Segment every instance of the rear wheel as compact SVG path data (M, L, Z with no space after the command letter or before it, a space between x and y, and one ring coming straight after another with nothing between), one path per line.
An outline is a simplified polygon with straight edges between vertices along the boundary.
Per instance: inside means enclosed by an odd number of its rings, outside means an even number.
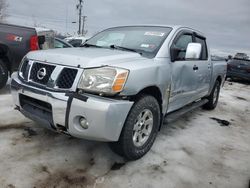
M137 160L143 156L149 151L153 144L157 135L159 129L160 123L160 113L161 115L159 104L157 100L154 97L146 95L141 97L135 103L132 108L127 118L118 142L110 143L111 148L113 151L129 160Z
M8 78L8 70L5 63L1 60L0 61L0 89L1 89L6 85Z
M208 103L206 103L203 107L204 109L211 110L215 109L218 103L219 96L220 90L220 83L217 79L214 86L214 87L211 93L207 98L209 100Z

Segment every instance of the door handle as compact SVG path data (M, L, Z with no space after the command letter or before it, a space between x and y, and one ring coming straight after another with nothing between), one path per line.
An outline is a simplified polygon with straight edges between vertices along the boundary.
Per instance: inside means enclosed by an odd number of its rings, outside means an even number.
M211 64L208 64L208 69L211 69Z
M194 72L195 71L199 69L198 66L194 65L193 68Z

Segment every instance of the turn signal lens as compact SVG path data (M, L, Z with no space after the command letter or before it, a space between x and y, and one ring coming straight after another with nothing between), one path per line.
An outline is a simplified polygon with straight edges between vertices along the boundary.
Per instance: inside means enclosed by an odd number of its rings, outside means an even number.
M129 72L126 72L118 74L115 80L112 88L113 92L120 92L122 91L127 79L128 73Z

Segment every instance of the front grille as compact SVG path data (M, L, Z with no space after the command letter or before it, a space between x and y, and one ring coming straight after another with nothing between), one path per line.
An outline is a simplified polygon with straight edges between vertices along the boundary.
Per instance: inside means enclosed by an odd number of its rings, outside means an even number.
M60 90L58 89L67 90L72 88L79 70L78 68L71 68L60 65L50 64L38 62L28 61L27 59L22 65L19 70L19 78L24 81L28 84L39 87L45 89Z
M54 71L55 67L54 65L45 64L34 62L30 72L30 77L29 79L34 82L44 85L48 85L47 84L50 78L53 71Z
M60 74L59 78L58 76L57 87L61 89L66 89L71 88L73 84L76 77L78 71L77 69L65 68L64 68Z

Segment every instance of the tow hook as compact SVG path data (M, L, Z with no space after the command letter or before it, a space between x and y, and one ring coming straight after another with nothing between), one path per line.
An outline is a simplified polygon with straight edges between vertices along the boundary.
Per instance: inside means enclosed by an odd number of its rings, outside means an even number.
M20 111L20 107L19 106L15 106L17 107L14 107L14 110Z

